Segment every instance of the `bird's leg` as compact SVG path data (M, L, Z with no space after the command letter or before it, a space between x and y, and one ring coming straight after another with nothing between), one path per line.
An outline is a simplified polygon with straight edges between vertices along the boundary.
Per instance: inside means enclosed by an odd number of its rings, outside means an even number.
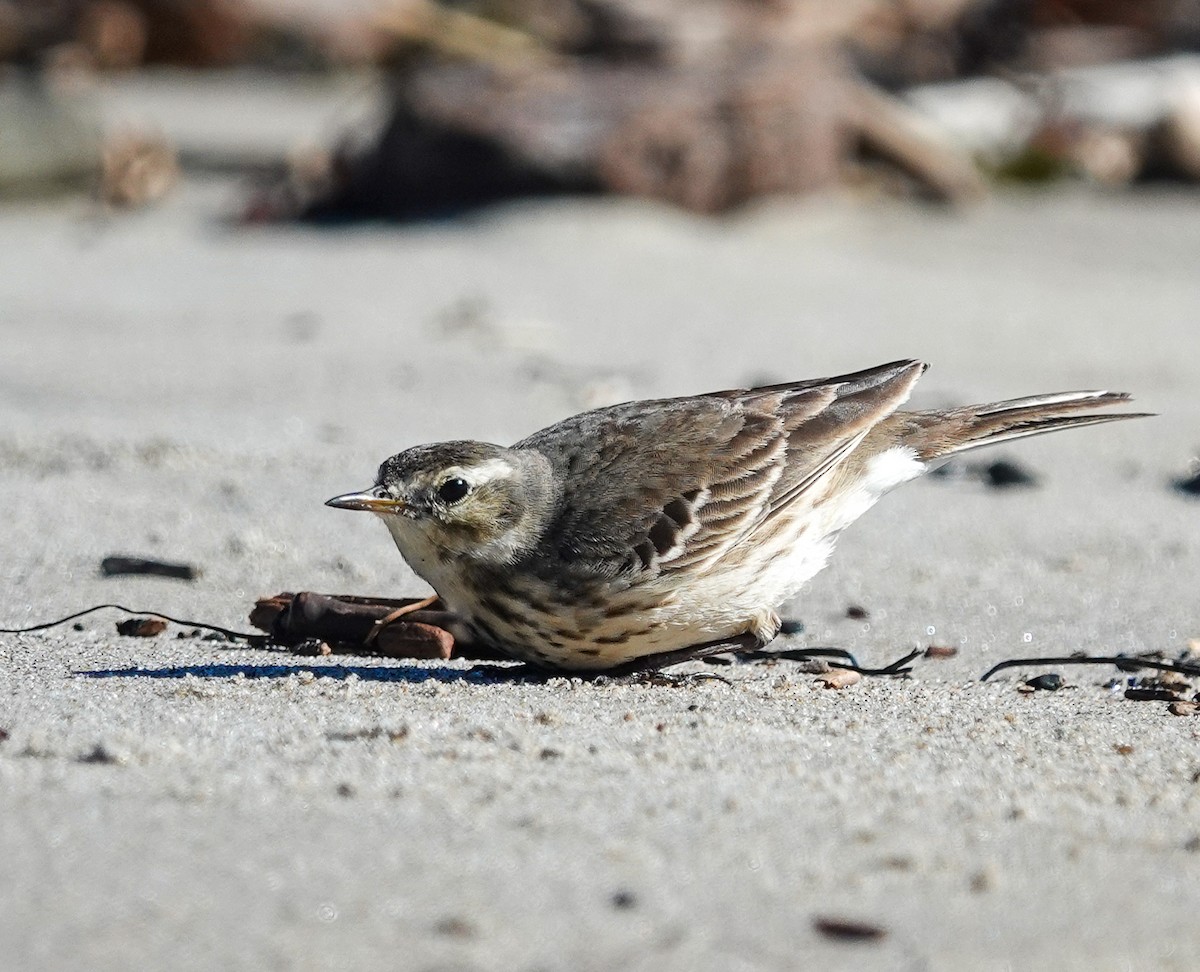
M396 608L376 621L363 640L364 645L372 647L382 631L393 623L406 616L431 607L439 601L439 596L435 594L426 598Z

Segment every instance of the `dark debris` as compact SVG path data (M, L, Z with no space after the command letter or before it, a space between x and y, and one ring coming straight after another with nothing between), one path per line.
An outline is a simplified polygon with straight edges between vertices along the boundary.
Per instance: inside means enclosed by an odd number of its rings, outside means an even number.
M827 937L847 941L867 941L881 939L887 935L887 930L879 925L864 921L838 917L818 916L813 919L813 925L816 931Z
M994 489L1005 489L1015 487L1030 487L1038 485L1038 476L1026 467L1012 460L1000 459L989 463L950 461L932 470L931 474L935 479L975 481Z
M1014 487L1025 487L1037 485L1037 477L1025 468L1010 460L999 460L986 465L982 471L983 481L992 488L1000 489Z
M1174 481L1173 485L1176 490L1189 496L1200 497L1200 472L1198 472L1189 477L1183 477Z
M138 637L155 637L161 634L166 630L167 622L161 618L153 617L139 618L133 617L116 622L116 629L119 635Z
M101 561L100 568L101 574L106 577L136 575L158 576L188 581L194 580L201 575L199 569L189 564L163 561L153 559L121 556L108 556Z

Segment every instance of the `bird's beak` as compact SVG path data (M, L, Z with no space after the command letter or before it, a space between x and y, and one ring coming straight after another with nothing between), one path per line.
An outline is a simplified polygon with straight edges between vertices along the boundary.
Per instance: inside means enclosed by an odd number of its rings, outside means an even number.
M379 513L397 513L402 511L406 505L403 501L380 494L376 487L367 491L344 494L327 500L325 505L341 509Z

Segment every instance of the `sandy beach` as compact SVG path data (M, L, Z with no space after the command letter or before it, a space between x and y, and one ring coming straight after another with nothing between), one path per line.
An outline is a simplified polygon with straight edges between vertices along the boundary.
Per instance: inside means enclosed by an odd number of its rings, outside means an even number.
M109 218L76 201L21 202L0 207L0 496L4 511L0 627L27 625L108 600L242 629L255 597L289 589L396 596L425 594L378 522L323 507L325 498L371 484L378 462L410 444L462 436L506 443L590 405L838 373L912 355L932 362L913 403L924 408L1075 388L1123 389L1158 418L1056 435L970 457L1016 460L1038 478L1034 487L994 490L970 475L923 479L894 493L843 536L833 562L783 613L805 624L787 647L837 646L876 666L929 644L957 648L954 658L918 660L913 674L830 691L794 663L689 668L724 677L680 686L498 683L450 664L343 656L308 658L194 638L118 636L110 614L39 634L0 636L0 964L13 969L219 968L476 970L995 969L1194 969L1200 949L1200 718L1169 715L1166 701L1131 702L1115 669L1033 666L977 680L1003 658L1160 650L1174 656L1200 635L1200 502L1172 488L1200 450L1200 196L1180 192L1004 194L961 215L896 203L782 202L712 221L633 201L540 201L410 227L231 228L238 185L193 182L152 212ZM100 559L117 553L194 563L198 580L100 577ZM866 922L881 934L852 942L819 931L822 917ZM1023 679L1052 670L1065 676L1062 691L1021 694Z

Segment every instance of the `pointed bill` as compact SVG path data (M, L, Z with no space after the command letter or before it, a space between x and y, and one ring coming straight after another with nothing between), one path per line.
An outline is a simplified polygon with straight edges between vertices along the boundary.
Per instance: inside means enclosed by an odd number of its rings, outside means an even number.
M381 494L377 487L366 491L344 494L327 500L325 505L341 509L379 513L391 513L403 511L406 504L402 501Z

